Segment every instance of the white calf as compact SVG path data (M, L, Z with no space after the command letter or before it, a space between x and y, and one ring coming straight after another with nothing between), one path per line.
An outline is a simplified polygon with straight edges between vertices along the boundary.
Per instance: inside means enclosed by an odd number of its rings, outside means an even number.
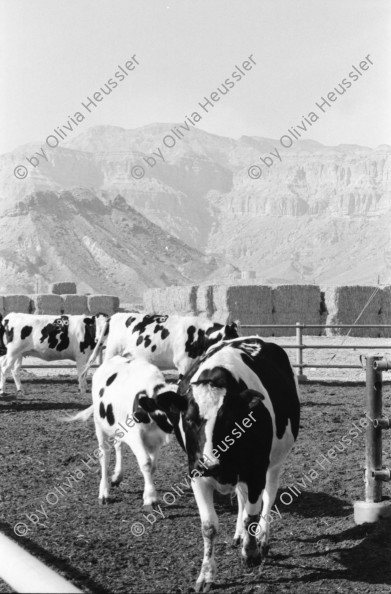
M87 409L68 420L85 420L93 413L99 448L96 452L100 460L102 473L99 491L100 503L106 503L109 497L110 485L108 475L111 445L116 449L116 466L110 483L116 486L122 479L122 443L126 443L134 453L145 481L143 500L145 509L150 511L157 501L157 494L153 481L153 475L156 469L158 453L162 445L167 444L173 428L165 413L158 411L147 414L140 404L146 397L154 398L161 393L174 394L165 382L163 374L157 367L143 359L132 360L126 357L116 356L101 365L93 376L92 385L92 394L93 404ZM109 447L104 447L108 441Z

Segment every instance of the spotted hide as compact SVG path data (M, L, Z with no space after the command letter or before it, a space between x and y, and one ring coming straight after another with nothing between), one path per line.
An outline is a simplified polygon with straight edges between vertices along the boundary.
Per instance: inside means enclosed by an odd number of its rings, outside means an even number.
M46 361L71 360L76 362L81 393L86 393L86 379L81 377L81 373L94 349L96 341L96 334L101 332L101 324L108 318L102 313L96 316L72 315L51 316L16 313L10 313L0 321L0 355L4 355L0 361L0 394L4 393L6 375L8 371L12 373L18 393L23 391L20 379L20 369L23 357L28 356L37 357Z
M300 410L297 382L288 358L284 350L276 344L265 342L258 337L247 337L224 342L211 347L180 382L177 395L156 396L148 405L149 410L156 408L166 413L181 435L180 440L187 452L192 485L201 518L204 547L204 557L200 574L196 584L196 591L208 591L216 577L214 550L218 527L218 520L213 504L213 490L224 493L236 491L238 502L238 514L234 539L235 544L242 542L241 557L250 566L259 565L268 548L270 518L279 483L282 466L298 435ZM184 409L179 418L179 408Z
M167 397L176 395L165 382L162 372L155 366L144 359L132 359L116 355L102 364L93 376L92 385L92 395L93 403L89 408L74 416L71 420L86 420L93 413L99 446L93 455L100 459L102 473L99 491L99 501L105 504L109 498L110 482L108 476L108 469L111 445L115 446L116 456L116 464L110 485L118 485L123 478L122 463L122 444L126 443L134 453L145 481L143 498L144 508L150 512L157 503L157 494L153 481L153 475L156 469L158 454L162 445L168 443L169 435L174 429L166 414L159 410L147 411L140 404L145 400L153 402L156 397L163 394Z
M226 326L192 316L188 317L173 315L155 315L132 313L116 313L109 319L85 370L86 374L102 346L106 344L105 360L117 355L129 353L135 357L142 356L163 370L177 368L181 377L209 347L223 339L230 339L238 337L237 327L235 323Z

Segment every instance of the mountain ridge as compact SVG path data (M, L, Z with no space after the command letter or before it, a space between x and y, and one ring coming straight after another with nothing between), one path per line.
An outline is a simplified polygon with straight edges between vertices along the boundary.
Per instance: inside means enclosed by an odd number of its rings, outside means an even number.
M61 192L81 188L90 191L104 204L109 205L119 195L134 209L165 232L191 247L214 258L220 273L210 270L204 275L229 281L240 276L239 271L255 270L260 282L305 282L351 284L376 281L378 276L391 282L390 269L391 176L390 171L391 147L384 145L374 148L343 144L332 147L307 138L295 141L289 149L281 147L278 140L245 135L237 139L211 134L195 127L176 140L174 148L164 147L163 138L179 124L151 124L131 130L109 125L89 128L47 152L48 161L42 161L25 180L16 180L11 173L16 164L23 162L23 146L0 157L0 218L35 191ZM267 168L262 161L277 145L282 160ZM248 170L254 164L262 169L261 179L249 179ZM164 161L156 156L154 165L146 159L160 148ZM132 174L134 166L143 167L144 175L138 180Z

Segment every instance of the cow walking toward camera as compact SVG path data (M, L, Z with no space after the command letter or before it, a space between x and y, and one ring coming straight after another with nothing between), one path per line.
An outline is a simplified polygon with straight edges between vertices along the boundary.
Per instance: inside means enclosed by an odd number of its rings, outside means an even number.
M162 370L177 368L181 378L209 347L222 340L230 339L238 337L238 329L236 323L225 325L192 316L116 313L107 320L85 370L85 375L96 358L102 346L106 344L105 361L116 355L130 353L136 357L141 356L157 366Z
M72 360L76 362L80 391L82 395L86 393L86 380L82 375L82 371L95 347L97 331L101 332L100 325L106 320L107 316L101 313L96 316L74 315L39 315L19 313L9 313L0 322L0 394L4 394L6 374L11 371L18 393L23 393L20 377L20 373L23 357L28 356L36 357L47 361Z
M122 463L122 444L126 443L134 453L144 478L144 492L143 496L144 510L152 511L158 500L153 480L153 475L156 469L158 456L161 447L169 442L169 435L175 428L162 411L146 412L140 405L144 398L152 399L164 394L168 397L176 394L165 381L162 372L155 366L142 358L134 359L116 356L102 363L92 378L92 393L93 405L66 421L86 420L93 414L99 447L94 453L101 463L101 480L99 490L99 501L103 504L109 501L110 485L118 485L123 478ZM116 449L116 465L110 482L108 470L112 445Z
M282 466L298 435L300 410L296 379L285 351L276 344L265 342L258 337L247 337L221 343L212 347L180 382L177 394L164 394L141 401L144 408L151 411L158 409L165 412L180 432L179 441L187 452L193 490L201 518L202 533L204 541L204 556L201 571L196 584L196 591L208 592L216 577L216 564L214 558L215 543L218 530L218 521L213 502L214 489L224 494L236 491L238 502L238 514L234 539L235 544L242 543L241 555L245 563L250 566L259 565L268 551L270 513L277 493Z

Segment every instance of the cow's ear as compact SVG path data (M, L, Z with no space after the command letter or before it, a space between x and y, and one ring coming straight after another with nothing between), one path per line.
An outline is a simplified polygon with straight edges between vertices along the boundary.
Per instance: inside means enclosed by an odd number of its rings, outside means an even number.
M152 413L156 411L158 407L155 402L153 398L148 397L147 395L144 395L139 397L138 402L141 408L145 411L149 413Z
M265 399L263 395L258 391L250 389L247 389L240 393L240 397L251 409L258 405L259 403Z
M158 395L156 398L157 407L161 410L165 412L169 412L170 410L177 413L180 412L184 412L187 408L188 404L186 398L177 394L176 392L172 391L168 391Z
M238 325L236 322L232 322L230 325L226 325L225 328L225 338L228 339L238 338Z

